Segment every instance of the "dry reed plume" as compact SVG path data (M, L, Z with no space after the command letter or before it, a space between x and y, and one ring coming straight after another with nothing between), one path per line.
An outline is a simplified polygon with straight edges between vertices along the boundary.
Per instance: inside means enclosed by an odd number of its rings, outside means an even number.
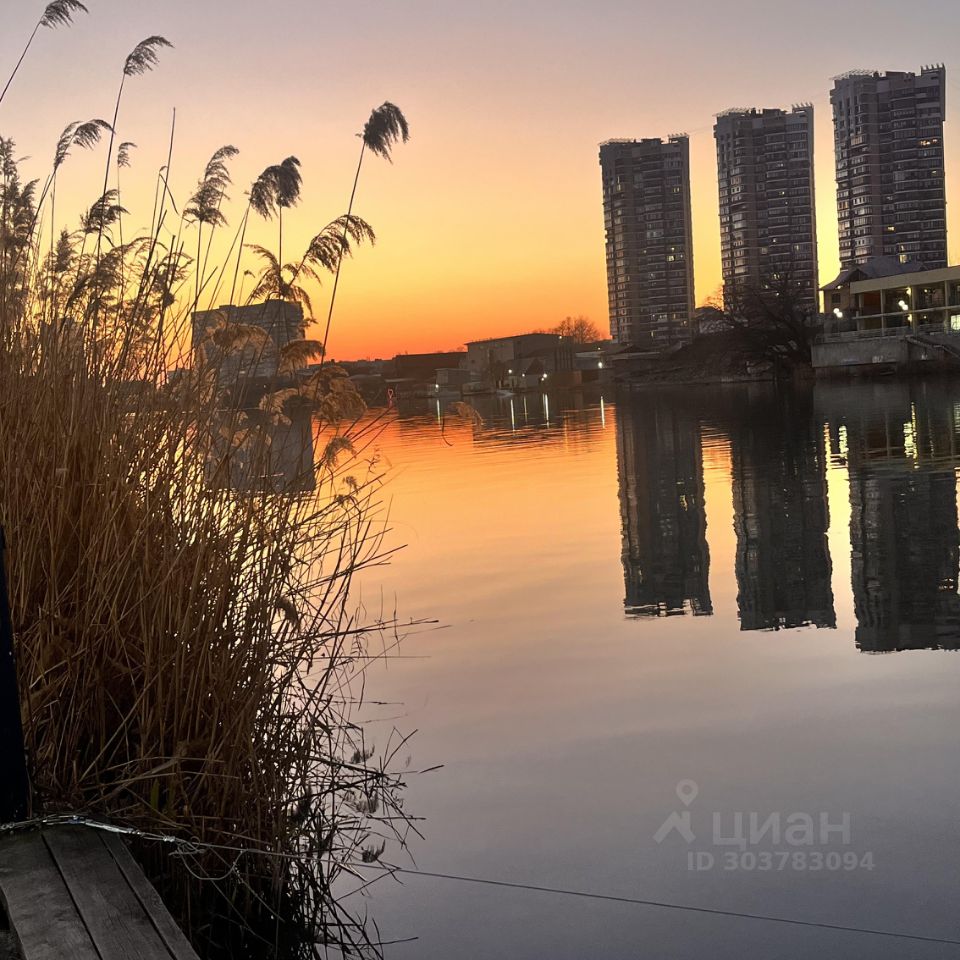
M22 181L13 142L0 139L0 519L7 533L22 703L36 813L81 812L207 844L305 856L313 862L204 850L190 859L192 872L228 875L211 894L248 929L259 916L261 941L291 956L310 956L325 943L356 952L372 948L366 930L335 902L330 885L355 862L376 858L378 832L404 826L390 744L375 755L354 720L371 630L383 641L384 623L360 623L349 598L353 574L384 557L377 503L380 478L362 453L375 431L351 382L334 365L303 369L324 355L323 344L299 339L279 350L260 326L217 318L196 351L189 351L193 311L238 273L248 212L281 219L279 252L256 249L266 264L252 296L311 305L303 285L340 270L343 259L374 233L353 211L323 228L298 261L282 266L282 216L299 198L301 180L295 157L268 169L254 184L241 222L237 260L206 269L212 233L226 226L226 194L235 147L215 152L192 196L175 217L164 167L149 228L131 239L121 193L109 180L130 162L130 142L113 155L116 121L68 125L45 183ZM73 149L94 149L109 139L106 180L77 229L41 236L58 170ZM173 875L164 892L209 955L256 955L249 939L212 922L205 897L155 849L143 853L155 876ZM252 403L242 399L246 386L223 375L238 354L260 359L272 348L278 360ZM124 66L123 81L150 69L167 42L155 36L137 47ZM291 476L281 446L299 433L318 444ZM51 3L51 27L84 7Z

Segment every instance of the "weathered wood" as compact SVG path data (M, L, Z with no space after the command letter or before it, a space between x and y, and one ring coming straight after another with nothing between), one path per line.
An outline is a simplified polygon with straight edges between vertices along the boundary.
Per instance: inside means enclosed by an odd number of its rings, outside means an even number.
M170 960L171 955L162 939L109 852L94 832L83 828L61 827L44 831L44 839L62 875L84 924L103 960Z
M60 826L0 839L0 897L25 960L198 960L197 956L118 835L84 827Z
M10 837L0 843L0 888L5 910L25 960L102 960L68 890L64 880L39 832Z
M157 892L144 875L140 868L133 859L123 840L116 834L101 833L100 837L150 918L171 954L177 960L199 960L189 941L170 915Z

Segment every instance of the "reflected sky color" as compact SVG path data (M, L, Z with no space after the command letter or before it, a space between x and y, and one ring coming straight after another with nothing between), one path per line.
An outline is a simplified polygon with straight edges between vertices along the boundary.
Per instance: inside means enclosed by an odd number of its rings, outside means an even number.
M112 0L90 0L91 13L69 30L44 32L0 112L0 132L15 139L41 177L57 136L68 121L110 114L120 66L134 43L156 32L175 42L156 73L130 83L119 136L140 145L125 179L126 203L139 220L148 221L156 171L165 160L171 107L178 107L178 136L171 183L178 196L186 196L213 150L228 142L238 146L235 198L266 165L294 152L304 163L304 203L288 217L288 249L295 250L346 206L360 128L371 107L388 98L401 105L411 120L415 139L396 154L395 166L371 162L362 182L356 210L374 224L382 241L351 264L344 278L332 351L344 358L457 347L467 339L551 326L568 314L584 313L607 325L598 142L607 138L691 134L697 299L712 295L721 281L712 114L731 106L783 106L810 100L817 109L817 179L822 278L837 268L829 77L855 67L914 69L941 60L948 69L948 157L952 157L958 83L951 41L959 24L955 4L918 0L906 10L900 0L810 0L806 3L692 0L682 4L556 0L455 4L434 0L332 4L301 0L269 5L247 0L227 3L169 0L161 5ZM88 205L98 192L99 159L77 156L64 169L57 200L62 213ZM0 63L12 65L43 4L23 1L4 8ZM274 244L273 229L256 227L249 239ZM947 162L948 198L956 195L957 167ZM957 204L949 204L952 237L960 227Z
M551 394L550 412L537 394L486 406L483 429L448 421L443 442L432 410L409 411L386 432L380 445L391 467L391 539L409 544L390 567L364 577L364 600L445 625L407 638L397 659L367 677L367 696L395 704L377 709L402 731L418 730L409 748L412 769L446 765L425 777L411 774L407 808L426 837L410 849L425 870L956 938L959 933L951 893L956 864L957 684L960 679L956 464L960 453L960 389L887 384L870 387L831 386L777 397L765 389L578 399ZM384 937L420 937L416 943L389 948L388 958L504 957L526 958L741 957L948 958L957 948L501 890L410 876L375 887L369 905ZM708 833L713 810L730 826L733 812L850 812L852 850L874 852L875 869L852 872L689 873L683 839L651 839L677 804L676 784L686 778L699 784L695 822Z

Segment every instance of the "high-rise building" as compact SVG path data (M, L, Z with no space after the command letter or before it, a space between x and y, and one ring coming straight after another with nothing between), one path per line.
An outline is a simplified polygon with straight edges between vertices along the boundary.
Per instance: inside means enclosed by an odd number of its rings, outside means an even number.
M915 261L933 269L947 266L946 215L943 132L946 78L943 66L924 67L919 74L908 72L851 72L835 79L831 97L834 118L840 258L844 268L884 256L895 256L902 262Z
M723 280L726 304L729 310L747 293L762 293L765 289L791 290L800 305L815 311L818 305L818 278L813 153L813 106L803 104L792 109L730 110L718 115L714 130L717 149Z
M610 140L599 146L603 184L610 332L615 341L651 351L660 351L693 338L694 289L692 231L689 166L689 142L687 136L675 136L668 139Z
M305 324L303 309L299 304L271 298L265 302L243 306L226 305L214 310L197 311L193 314L192 343L195 351L200 351L208 361L216 365L221 383L232 384L239 379L250 381L257 378L277 377L281 350L290 343L304 338ZM238 349L225 350L217 343L216 330L235 325L260 328L266 336L262 341L250 339Z

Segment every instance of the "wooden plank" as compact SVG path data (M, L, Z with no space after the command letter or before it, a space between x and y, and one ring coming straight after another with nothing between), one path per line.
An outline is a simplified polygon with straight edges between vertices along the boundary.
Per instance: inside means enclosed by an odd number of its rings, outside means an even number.
M103 960L171 960L170 953L117 864L94 830L80 827L58 827L44 832L43 837L95 946Z
M177 960L200 960L185 935L172 918L155 889L150 883L134 860L122 838L116 834L101 833L101 840L113 857L124 876L146 911L173 957Z
M39 832L13 836L0 842L0 892L8 918L26 960L62 960L67 957L77 960L101 960L62 877Z

